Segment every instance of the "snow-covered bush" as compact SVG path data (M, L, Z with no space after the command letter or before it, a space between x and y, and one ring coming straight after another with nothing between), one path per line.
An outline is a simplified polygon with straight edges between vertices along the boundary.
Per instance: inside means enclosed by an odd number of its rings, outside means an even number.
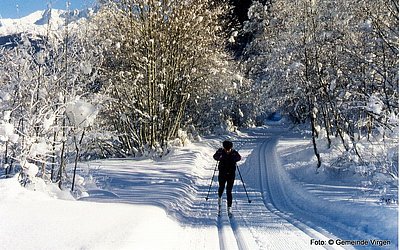
M69 120L74 127L82 129L86 128L93 124L96 117L98 113L98 109L93 105L92 104L78 98L78 99L72 101L66 104L66 110L65 108L66 116L67 114Z
M98 66L101 62L99 48L91 43L90 28L88 23L81 23L79 29L72 29L72 23L65 23L61 30L46 29L46 33L34 36L27 32L17 36L15 47L8 49L1 50L0 63L1 80L0 89L0 113L4 118L0 123L0 130L1 162L9 167L13 166L20 171L21 182L26 183L32 182L36 177L40 177L47 181L58 182L61 189L70 181L67 177L65 167L74 154L77 128L85 128L87 137L91 135L88 126L92 125L97 111L94 107L101 101L97 92L92 87L98 77ZM85 100L91 100L91 104Z
M0 142L4 142L2 143L9 142L15 143L17 142L19 137L18 134L15 133L15 129L13 124L4 121L0 121Z
M332 138L330 147L327 147L327 141L324 133L320 133L320 137L317 144L321 157L323 161L322 165L322 169L337 178L353 178L359 181L360 186L372 191L379 193L382 200L390 200L390 202L396 202L397 196L390 190L397 189L399 172L398 174L398 137L396 136L382 140L378 137L380 139L363 137L353 143L348 136L346 140L350 148L347 151L340 138ZM355 146L357 149L357 154L355 151Z
M197 0L189 2L181 1L150 2L142 0L138 1L112 2L102 8L97 18L99 30L99 42L104 48L104 62L102 72L104 86L111 98L105 107L107 111L100 114L112 131L116 131L124 152L131 153L136 149L140 155L149 149L165 148L169 141L179 137L178 132L191 124L199 128L205 127L206 116L218 122L219 116L211 117L210 110L216 107L220 111L225 105L218 106L219 96L214 93L227 92L225 87L232 83L227 77L231 71L226 70L229 66L229 57L224 50L220 18L228 8L209 0L203 1ZM168 21L164 20L168 15Z

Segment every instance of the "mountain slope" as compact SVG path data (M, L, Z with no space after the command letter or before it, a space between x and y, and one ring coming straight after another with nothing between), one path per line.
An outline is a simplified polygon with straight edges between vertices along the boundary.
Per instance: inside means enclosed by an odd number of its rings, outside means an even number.
M95 13L95 9L75 10L68 12L64 10L50 9L42 11L37 11L19 19L0 19L0 46L12 47L12 44L19 40L17 39L13 39L23 33L27 34L34 39L36 37L45 36L49 32L62 32L67 20L68 20L70 29L79 28L89 18Z

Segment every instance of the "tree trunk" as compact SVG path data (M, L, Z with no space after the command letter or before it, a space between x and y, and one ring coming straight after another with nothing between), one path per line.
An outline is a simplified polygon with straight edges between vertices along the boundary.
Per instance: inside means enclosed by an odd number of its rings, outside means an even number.
M314 114L314 105L310 99L309 97L309 99L310 115L310 120L312 132L312 138L314 153L317 159L317 170L321 165L321 161L320 154L319 154L316 142L317 133L316 128L315 122L316 114Z
M74 141L76 153L75 157L74 168L72 183L71 192L73 192L74 191L75 181L77 166L80 155L80 147L82 143L83 138L85 133L85 130L83 130L81 137L79 141L78 143L74 134Z

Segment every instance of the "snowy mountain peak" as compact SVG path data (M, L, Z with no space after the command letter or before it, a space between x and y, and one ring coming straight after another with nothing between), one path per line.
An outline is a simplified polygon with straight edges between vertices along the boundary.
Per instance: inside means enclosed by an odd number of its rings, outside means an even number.
M34 23L34 24L39 25L44 25L50 22L50 21L52 17L52 10L53 9L49 8L47 9L46 9L43 13L41 18Z
M34 23L37 25L45 25L49 23L50 22L60 22L57 20L61 20L64 22L68 17L68 22L72 22L77 21L83 18L87 19L88 18L94 13L94 10L90 8L89 9L79 10L77 9L69 11L53 9L51 8L46 9L48 10L43 11L42 17Z
M81 10L73 10L69 11L49 8L43 11L37 11L30 14L24 17L18 19L14 19L6 18L4 19L0 18L0 36L12 35L23 32L27 32L34 34L42 34L46 31L48 23L52 30L59 30L65 23L67 19L69 23L72 22L77 22L83 19L87 19L95 13L95 10L91 9L92 8Z

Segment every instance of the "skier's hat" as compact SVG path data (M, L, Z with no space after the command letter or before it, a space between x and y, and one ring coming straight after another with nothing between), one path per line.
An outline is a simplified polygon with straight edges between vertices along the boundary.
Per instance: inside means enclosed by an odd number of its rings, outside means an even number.
M226 139L223 143L223 145L224 149L228 150L232 148L233 147L233 143L231 141L227 140Z

